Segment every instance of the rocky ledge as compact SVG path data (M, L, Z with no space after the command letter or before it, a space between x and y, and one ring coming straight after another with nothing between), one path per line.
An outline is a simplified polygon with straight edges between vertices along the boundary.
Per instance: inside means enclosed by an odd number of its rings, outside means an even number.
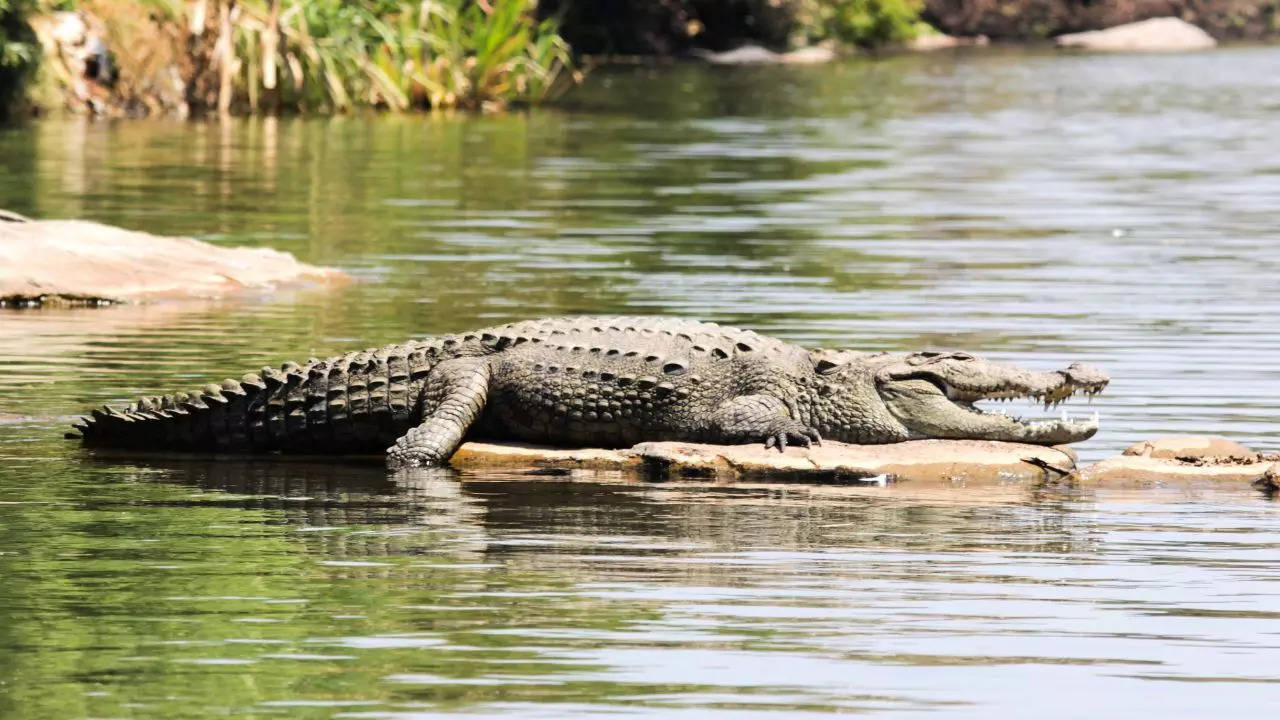
M457 468L506 467L557 469L640 470L666 477L762 477L807 481L868 483L921 482L983 483L1045 481L1067 476L1075 469L1075 455L1070 449L974 440L923 440L887 445L850 445L828 441L813 448L790 447L782 453L759 444L726 446L675 442L647 442L625 449L556 449L529 445L470 442L463 445L450 461Z
M1135 444L1122 454L1079 469L1074 451L1066 446L1049 447L979 440L924 440L885 445L850 445L825 440L822 446L807 448L791 447L781 453L758 444L725 446L678 442L645 442L626 449L563 449L513 443L466 442L449 463L461 469L500 468L556 472L575 470L611 470L641 472L657 478L704 478L888 485L901 483L957 486L1051 482L1097 488L1138 488L1174 485L1251 485L1263 490L1280 490L1280 454L1257 453L1248 447L1221 437L1170 436Z
M224 248L186 237L163 237L80 220L31 220L0 210L0 306L30 306L52 304L93 305L161 298L210 298L298 283L328 284L347 280L342 271L300 263L290 254L266 248Z
M1166 436L1134 445L1119 456L1107 459L1084 468L1080 473L1080 482L1089 486L1124 487L1144 487L1174 483L1196 483L1252 484L1261 489L1277 490L1277 481L1280 477L1280 454L1259 453L1246 446L1225 438L1210 436Z

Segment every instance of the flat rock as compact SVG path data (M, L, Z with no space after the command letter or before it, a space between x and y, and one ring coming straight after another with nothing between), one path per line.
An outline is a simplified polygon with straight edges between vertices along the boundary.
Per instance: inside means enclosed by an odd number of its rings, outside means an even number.
M27 220L8 212L0 215L0 303L33 304L60 299L73 302L102 300L120 302L160 298L202 298L219 297L254 289L272 288L282 284L343 282L348 278L341 271L301 263L288 253L265 248L224 248L187 237L164 237L80 220Z
M638 458L627 454L627 450L600 449L596 448L568 449L513 443L466 442L450 458L450 465L459 468L545 468L572 469L596 469L603 470L637 468L640 464Z
M1121 52L1175 52L1205 50L1217 46L1216 40L1202 29L1176 17L1163 17L1150 19L1100 30L1060 35L1054 39L1059 47L1098 51Z
M537 468L639 470L675 477L769 477L804 481L945 482L1031 482L1062 477L1075 469L1075 455L1066 449L998 442L961 440L923 440L886 445L850 445L828 441L813 448L790 447L784 454L757 444L727 446L677 442L646 442L627 449L558 449L519 444L470 442L463 445L449 462L461 468Z
M723 52L701 51L696 52L696 56L705 61L713 64L728 65L791 64L815 64L828 62L835 59L836 53L830 48L819 46L806 47L783 53L779 53L757 45L744 45L733 50Z
M1189 458L1196 459L1230 459L1240 462L1248 462L1258 454L1248 447L1224 437L1216 436L1184 436L1164 436L1138 443L1123 451L1124 456L1138 456L1165 459Z
M1273 477L1280 466L1280 457L1259 454L1249 447L1224 437L1183 435L1160 437L1138 443L1126 449L1122 455L1110 458L1084 468L1080 473L1081 481L1087 485L1121 487L1166 484L1171 482L1188 483L1225 483L1229 484L1258 483Z
M941 33L932 33L919 35L906 42L902 47L907 50L917 52L927 52L964 47L985 46L989 44L989 39L984 35L971 36L967 37L950 35Z
M1274 478L1280 470L1280 463L1256 455L1252 462L1194 461L1135 455L1122 455L1107 459L1086 467L1080 473L1081 483L1087 486L1123 487L1160 485L1172 483L1191 483L1260 484Z
M831 48L820 46L809 46L781 54L780 61L784 64L801 65L826 63L835 60L838 55Z

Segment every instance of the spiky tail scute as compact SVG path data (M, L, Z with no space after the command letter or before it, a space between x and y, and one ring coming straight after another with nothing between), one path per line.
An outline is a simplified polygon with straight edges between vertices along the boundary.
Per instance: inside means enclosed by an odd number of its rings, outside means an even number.
M265 368L260 373L205 386L201 392L144 398L119 410L107 407L95 411L74 426L80 434L67 433L69 438L82 439L86 445L138 449L242 453L273 452L299 453L380 452L413 425L418 389L435 359L427 346L412 344L358 352L324 360L313 359L304 366L288 362L279 369Z

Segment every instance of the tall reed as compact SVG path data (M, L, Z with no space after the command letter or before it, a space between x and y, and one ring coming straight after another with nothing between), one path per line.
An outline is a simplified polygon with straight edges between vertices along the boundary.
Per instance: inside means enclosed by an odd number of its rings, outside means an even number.
M339 112L363 105L396 110L455 107L488 109L541 101L579 77L571 70L571 53L553 21L536 19L536 0L85 0L64 3L92 13L108 28L110 47L115 51L120 85L133 104L153 109L174 104L164 99L144 97L149 92L163 94L164 78L180 77L180 105L192 111L245 112L288 110Z

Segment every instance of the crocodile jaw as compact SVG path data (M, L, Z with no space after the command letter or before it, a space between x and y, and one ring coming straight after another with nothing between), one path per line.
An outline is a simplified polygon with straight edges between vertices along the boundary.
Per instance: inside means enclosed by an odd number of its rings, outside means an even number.
M951 377L916 368L883 374L878 378L877 390L890 413L916 437L926 438L979 439L1050 445L1077 442L1093 436L1099 428L1097 414L1086 420L1071 420L1064 411L1062 419L1027 421L1000 413L983 411L973 404L980 400L1008 400L1024 398L1042 402L1047 409L1079 393L1096 394L1104 389L1109 379L1104 373L1088 366L1074 365L1063 371L1048 373L1035 373L1010 368L1003 378L991 378L987 383L976 383L968 374Z

